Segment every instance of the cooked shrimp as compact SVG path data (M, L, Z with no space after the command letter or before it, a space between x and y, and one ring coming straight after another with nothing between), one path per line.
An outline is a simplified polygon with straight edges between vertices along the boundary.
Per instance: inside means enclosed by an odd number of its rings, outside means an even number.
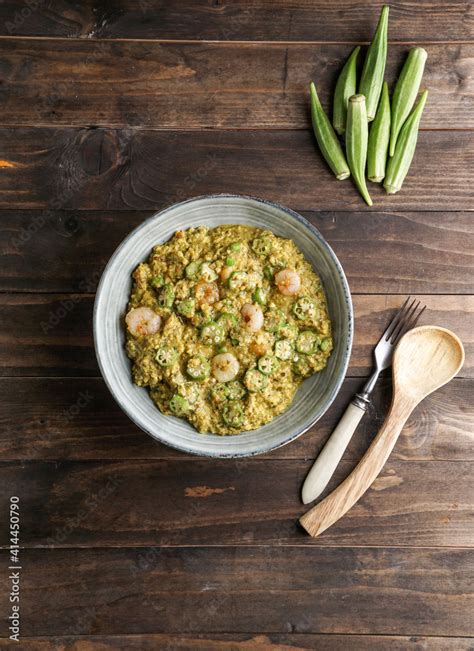
M130 310L126 315L125 319L129 332L134 336L152 335L159 331L161 324L161 317L150 308L146 307L138 307Z
M297 272L293 270L289 269L284 269L275 274L275 282L281 294L291 296L297 294L300 288L301 283L300 278Z
M219 290L217 284L213 282L200 281L196 286L195 293L196 299L199 303L212 304L216 303L220 298L219 294Z
M257 306L253 304L248 303L244 304L241 310L241 315L244 321L246 329L251 332L257 332L262 328L264 321L263 313L261 309Z
M239 371L240 366L238 361L234 355L230 353L222 353L213 357L212 362L212 372L214 377L220 382L228 382L235 379Z

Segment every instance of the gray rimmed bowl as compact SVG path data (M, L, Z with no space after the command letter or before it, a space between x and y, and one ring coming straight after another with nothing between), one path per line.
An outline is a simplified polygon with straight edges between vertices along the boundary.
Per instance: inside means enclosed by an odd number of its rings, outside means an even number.
M350 292L344 272L335 254L319 232L306 220L295 212L269 201L237 195L210 195L195 198L174 205L147 219L128 236L117 249L106 266L99 284L95 301L93 322L95 350L102 375L115 400L135 424L160 442L189 453L214 457L240 457L265 453L288 443L298 437L314 424L328 409L338 392L345 376L351 351L353 334L353 313ZM153 245L167 241L176 231L198 226L214 227L223 224L244 224L272 231L276 234L293 240L321 278L326 292L334 339L334 349L327 367L321 372L304 381L289 408L270 423L256 430L232 436L223 436L199 433L184 420L163 415L153 403L146 389L135 386L131 378L131 366L125 352L124 316L131 288L131 274L138 264L148 258Z

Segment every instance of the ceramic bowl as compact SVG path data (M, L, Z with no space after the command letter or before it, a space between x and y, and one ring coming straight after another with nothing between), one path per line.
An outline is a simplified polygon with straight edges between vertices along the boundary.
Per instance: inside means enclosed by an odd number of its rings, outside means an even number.
M353 332L353 310L348 283L337 257L319 232L299 214L269 201L236 195L210 195L196 198L176 204L147 219L124 240L112 256L103 273L97 292L94 309L94 339L97 358L104 379L116 401L134 423L160 442L189 453L215 457L240 457L264 453L293 441L315 423L328 409L338 392L346 372L351 351ZM184 420L163 415L153 403L146 389L135 386L131 378L131 365L124 348L124 316L131 288L131 274L138 264L147 259L154 245L165 242L177 231L199 226L215 227L223 224L244 224L273 231L277 235L292 239L322 279L327 297L334 338L334 348L326 369L304 381L289 408L270 423L256 430L230 436L199 433Z

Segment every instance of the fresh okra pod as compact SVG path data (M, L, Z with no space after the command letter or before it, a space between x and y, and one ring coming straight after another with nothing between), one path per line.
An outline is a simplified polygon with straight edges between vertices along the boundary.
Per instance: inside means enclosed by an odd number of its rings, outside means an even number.
M388 87L387 83L384 82L378 109L374 120L370 129L368 145L367 160L367 174L369 181L376 182L380 182L384 179L385 175L390 136L391 114Z
M357 59L360 49L358 45L352 52L345 64L337 80L334 96L333 111L333 127L340 136L344 133L346 126L348 101L350 97L356 93L356 69Z
M372 41L368 49L362 72L359 88L359 93L366 97L366 109L369 122L375 118L384 78L387 54L387 39L389 8L386 4L382 9L377 27Z
M400 132L393 157L389 159L384 184L387 194L393 194L399 191L408 172L413 158L417 142L419 126L422 114L428 94L426 89L422 95L417 105L411 114L405 122Z
M319 100L314 83L312 81L310 85L311 99L311 111L313 128L321 152L328 164L338 180L344 180L350 176L350 171L341 146L329 119L324 111Z
M349 99L346 130L346 154L349 167L357 187L360 193L368 205L372 206L372 201L366 186L365 175L368 141L368 125L366 107L366 99L364 95L358 94L353 96Z
M412 109L418 93L427 57L427 52L422 48L417 47L411 49L406 60L395 88L392 100L392 115L390 149L390 156L394 155L398 137L401 129Z

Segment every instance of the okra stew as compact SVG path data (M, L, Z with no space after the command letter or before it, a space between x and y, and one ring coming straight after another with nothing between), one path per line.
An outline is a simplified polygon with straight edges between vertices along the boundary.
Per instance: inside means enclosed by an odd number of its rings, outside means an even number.
M211 229L201 227L177 232L168 242L155 246L147 263L140 264L133 274L133 285L125 321L127 332L126 350L131 361L134 384L149 388L151 397L161 412L186 419L199 431L224 435L255 429L269 422L289 406L298 387L305 378L325 368L333 346L325 295L319 278L292 241L276 236L271 232L241 225L226 225Z

